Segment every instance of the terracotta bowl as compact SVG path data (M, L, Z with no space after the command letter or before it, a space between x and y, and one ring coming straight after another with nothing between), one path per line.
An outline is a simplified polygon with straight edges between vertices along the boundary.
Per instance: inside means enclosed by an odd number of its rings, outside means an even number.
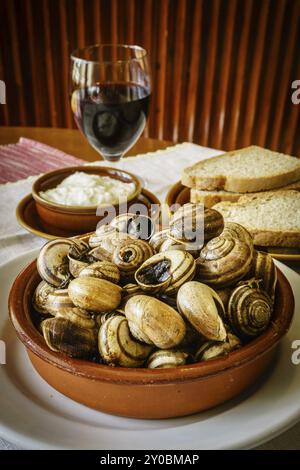
M108 413L130 417L151 419L175 417L192 414L218 405L238 395L256 382L266 371L271 364L279 342L289 329L292 320L294 308L294 299L290 285L282 273L278 270L278 281L273 321L267 331L259 337L240 349L231 353L227 356L205 362L173 368L152 370L148 369L110 367L82 360L72 359L60 353L52 352L46 345L42 336L33 324L31 302L34 290L40 281L35 260L19 274L12 287L9 298L9 310L11 319L18 336L25 346L30 359L37 372L53 387L66 396L89 407Z
M108 167L97 167L77 166L60 169L50 172L43 175L36 180L32 187L32 195L35 201L37 212L45 228L51 233L56 233L57 230L78 233L86 233L94 230L98 223L103 217L96 215L97 206L68 206L48 201L39 196L39 192L47 190L55 187L64 179L77 171L109 177L128 183L135 183L135 190L128 199L126 203L131 203L135 201L141 192L141 184L139 179L134 175L126 171ZM122 212L127 212L127 205L123 203L121 208L118 204L108 206L106 205L100 206L104 209L115 208L115 216Z

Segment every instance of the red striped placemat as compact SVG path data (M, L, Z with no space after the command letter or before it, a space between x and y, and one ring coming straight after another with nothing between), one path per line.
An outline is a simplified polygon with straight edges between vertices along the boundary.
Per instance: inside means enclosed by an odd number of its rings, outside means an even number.
M76 165L79 165L86 162L61 151L39 142L25 138L20 138L19 142L15 144L4 145L0 146L0 184L17 181L28 177L60 168Z

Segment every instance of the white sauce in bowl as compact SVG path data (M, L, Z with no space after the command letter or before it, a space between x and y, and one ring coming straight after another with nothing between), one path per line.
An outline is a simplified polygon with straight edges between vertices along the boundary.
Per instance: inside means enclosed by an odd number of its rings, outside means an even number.
M81 172L76 172L63 180L58 186L39 193L40 197L48 201L68 206L92 206L116 204L127 200L130 195L134 192L136 188L135 183L126 183L116 179L107 176L103 176Z

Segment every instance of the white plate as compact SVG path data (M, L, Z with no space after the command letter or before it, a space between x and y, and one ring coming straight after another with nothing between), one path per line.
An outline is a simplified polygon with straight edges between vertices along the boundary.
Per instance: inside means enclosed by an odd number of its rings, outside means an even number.
M300 417L300 366L293 365L291 361L291 342L296 339L300 339L300 317L296 314L292 327L287 337L283 340L276 363L266 379L250 392L210 411L184 418L152 421L121 418L101 413L74 402L56 391L41 379L32 367L22 344L18 341L7 316L7 296L13 280L22 268L37 255L35 250L0 267L0 338L6 342L7 350L7 364L0 366L1 399L0 404L0 435L5 439L23 448L38 449L201 449L234 449L254 447L276 436L297 422ZM300 276L277 261L278 266L286 275L294 290L296 301L296 313L300 306Z

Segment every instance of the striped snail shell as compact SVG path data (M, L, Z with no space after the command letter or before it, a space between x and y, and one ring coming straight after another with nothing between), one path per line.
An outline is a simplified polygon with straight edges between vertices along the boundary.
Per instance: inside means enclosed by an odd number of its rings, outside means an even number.
M117 215L110 223L110 226L120 231L131 235L138 239L148 240L152 237L154 230L154 225L150 217L140 214L128 213Z
M132 334L136 334L136 331L141 331L144 336L158 348L163 349L167 349L172 348L180 344L184 337L186 332L185 324L180 314L174 309L156 298L144 295L136 295L128 300L125 306L125 313L130 329L133 323L136 327Z
M56 289L48 284L46 281L41 281L36 288L33 297L33 306L36 311L42 315L48 316L50 313L47 308L48 296L56 291Z
M133 275L136 270L149 258L154 255L154 251L151 245L146 241L136 239L138 240L131 240L127 243L116 248L113 253L112 260L119 269L122 276L127 276Z
M188 354L182 351L178 351L169 349L171 350L159 350L152 353L148 359L147 363L147 367L151 369L164 368L169 368L181 366L186 364L188 356Z
M163 241L160 247L159 252L163 252L171 250L179 250L186 251L192 254L194 258L198 257L200 252L198 248L197 250L193 244L189 244L178 241L169 237L167 239Z
M74 244L73 240L62 238L57 238L59 239L52 240L44 245L40 251L37 260L37 269L42 279L54 287L64 288L67 285L71 277L69 269L68 254L70 247Z
M197 248L201 248L205 242L217 236L222 232L224 225L223 217L219 212L214 209L209 208L205 208L203 204L188 203L184 205L176 211L171 220L169 226L169 237L180 242L187 243L192 243Z
M252 266L250 272L250 276L262 280L264 290L268 293L273 302L275 298L275 294L277 279L277 270L271 255L267 253L255 250L254 253Z
M272 300L266 292L260 288L260 282L250 281L243 283L234 289L230 297L226 314L226 319L234 332L240 337L256 337L266 330L270 322L272 314Z
M90 358L97 353L97 338L94 329L88 328L83 328L65 318L59 317L47 319L41 323L41 326L44 338L47 345L53 352L61 352L71 357L84 359Z
M95 249L91 252L96 254L97 250L94 248L99 248L105 251L111 256L116 248L121 245L131 240L136 239L133 236L123 232L121 232L114 227L108 226L107 230L103 228L101 231L97 231L89 240L89 245Z
M120 280L120 272L118 268L114 263L107 261L99 261L88 265L80 271L79 277L92 277L100 279L104 279L115 284L118 284Z
M152 346L140 343L133 338L130 333L127 320L123 315L112 315L102 325L99 331L98 340L98 346L100 354L106 364L125 367L138 367L142 366L152 350Z
M222 235L209 241L201 251L199 257L196 261L197 265L197 279L204 283L216 288L228 287L234 285L248 273L252 264L253 254L253 247L237 238L229 237L223 237Z
M222 234L222 236L227 237L231 237L236 238L250 245L251 247L253 244L253 238L252 236L245 227L237 223L233 222L225 222L225 225Z
M168 237L169 229L167 228L153 234L149 241L149 242L156 252L160 251L160 248L164 241L168 239Z
M154 293L159 292L163 292L168 295L173 295L181 285L190 280L194 277L196 266L195 261L192 255L185 251L175 250L171 250L166 252L156 254L144 262L138 269L135 274L135 280L143 290Z
M88 266L89 262L87 259L87 256L90 250L89 244L82 240L74 240L74 244L71 245L68 253L69 265L69 270L73 277L78 277L79 273L84 267Z
M205 361L210 359L214 359L228 354L232 351L241 347L241 342L237 336L231 333L228 333L226 341L224 342L208 341L202 344L196 353L194 357L196 362L201 361Z
M224 315L224 307L221 300L213 289L202 283L194 281L190 281L181 286L177 295L177 302L178 310L189 323L205 338L218 341L224 341L227 335L226 330L221 317Z

